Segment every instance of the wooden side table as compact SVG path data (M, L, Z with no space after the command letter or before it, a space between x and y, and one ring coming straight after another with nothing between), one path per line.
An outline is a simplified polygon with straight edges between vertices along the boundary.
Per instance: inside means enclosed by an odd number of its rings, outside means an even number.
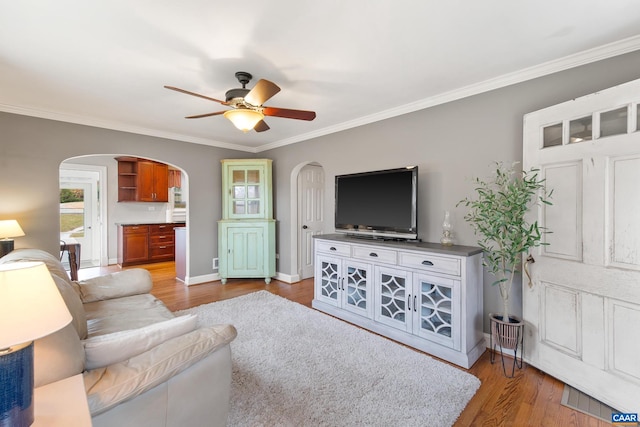
M53 383L34 389L34 410L35 420L31 427L90 427L92 423L87 401L82 373Z

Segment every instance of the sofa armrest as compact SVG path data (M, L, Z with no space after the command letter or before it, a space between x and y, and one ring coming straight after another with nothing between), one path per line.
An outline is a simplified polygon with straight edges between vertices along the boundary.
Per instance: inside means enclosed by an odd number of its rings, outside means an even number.
M76 291L84 303L92 302L140 294L149 293L152 288L152 281L150 273L146 269L136 268L112 273L94 278L73 282Z
M211 327L201 328L179 337L168 340L148 351L123 362L85 372L84 379L90 411L93 416L100 414L161 384L228 344L236 337L237 331L233 325L217 325Z

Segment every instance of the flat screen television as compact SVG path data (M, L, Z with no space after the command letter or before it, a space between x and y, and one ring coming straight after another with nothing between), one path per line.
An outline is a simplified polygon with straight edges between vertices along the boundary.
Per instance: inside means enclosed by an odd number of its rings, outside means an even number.
M418 166L408 166L408 167L335 176L335 231L366 237L410 240L417 239L417 198Z

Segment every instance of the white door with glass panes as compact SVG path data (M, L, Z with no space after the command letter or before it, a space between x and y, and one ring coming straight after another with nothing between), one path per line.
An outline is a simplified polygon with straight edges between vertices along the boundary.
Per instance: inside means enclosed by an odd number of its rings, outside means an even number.
M535 263L531 265L532 287L523 280L523 311L525 323L525 358L529 363L622 412L640 413L640 262L640 79L526 115L524 121L524 169L539 168L548 189L553 189L552 206L542 206L529 215L553 233L544 235L545 245L533 252Z

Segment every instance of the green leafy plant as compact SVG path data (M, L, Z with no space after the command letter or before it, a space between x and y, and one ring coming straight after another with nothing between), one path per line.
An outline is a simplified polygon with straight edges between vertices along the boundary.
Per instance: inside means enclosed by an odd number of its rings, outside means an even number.
M501 162L497 162L493 177L485 180L476 177L475 197L462 199L457 205L462 204L470 208L464 219L472 225L478 238L478 244L484 252L483 264L496 279L493 285L498 285L503 304L503 321L509 321L509 303L510 293L514 278L522 263L522 255L532 248L548 244L542 241L542 235L550 232L539 225L537 221L527 222L526 212L535 205L540 203L551 205L549 199L553 193L545 188L544 180L538 177L538 168L520 172L515 169L517 162L506 168ZM532 261L530 257L527 262Z

